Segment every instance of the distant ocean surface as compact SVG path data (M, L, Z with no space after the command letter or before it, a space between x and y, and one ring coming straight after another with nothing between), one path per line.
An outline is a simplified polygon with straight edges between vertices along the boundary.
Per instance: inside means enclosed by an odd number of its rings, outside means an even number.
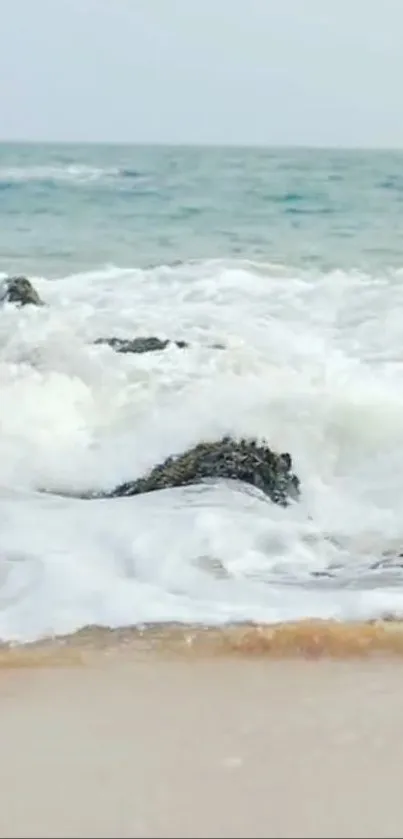
M97 266L145 267L193 259L245 259L325 270L340 269L382 270L403 265L403 242L401 232L403 208L403 152L276 150L93 146L0 145L0 253L5 270L36 272L49 276L66 276L66 272L92 270Z
M2 144L0 148L0 275L27 274L48 306L43 308L3 306L0 312L0 640L27 641L95 624L110 627L170 621L216 624L245 620L272 622L309 617L365 619L388 613L403 616L403 377L403 152L283 150ZM223 433L264 436L275 450L291 452L302 487L301 502L283 510L243 487L222 485L166 491L135 498L91 502L40 494L39 488L72 492L107 488L139 476L165 457ZM140 335L189 340L190 347L140 355L122 355L92 341L99 337L133 338Z

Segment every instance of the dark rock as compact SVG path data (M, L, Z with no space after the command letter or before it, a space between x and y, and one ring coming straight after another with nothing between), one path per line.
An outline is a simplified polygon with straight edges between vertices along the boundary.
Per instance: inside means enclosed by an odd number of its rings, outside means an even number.
M192 485L201 483L207 479L231 479L247 483L263 491L273 502L286 507L290 499L296 500L300 493L300 481L292 471L292 459L288 453L276 454L264 443L260 444L254 439L235 440L230 437L225 437L218 441L201 443L176 457L170 457L161 464L153 468L147 476L118 486L110 492L91 495L85 497L109 498L136 495L162 489Z
M107 338L99 338L95 340L95 344L107 344L117 352L122 353L135 353L139 354L149 352L160 351L165 349L172 344L181 349L187 348L189 345L186 341L178 340L160 339L154 336L149 337L139 337L132 339L123 339L115 337ZM213 344L210 348L219 349L224 349L223 344Z
M166 349L170 344L174 344L179 348L185 348L189 345L184 341L178 341L162 340L156 337L152 336L150 337L139 337L132 339L121 339L116 337L106 338L99 338L93 343L98 344L107 344L117 352L122 353L138 353L138 354L157 351Z
M16 276L14 277L8 278L3 282L0 294L3 302L9 302L18 304L22 306L30 304L32 305L41 306L44 304L37 292L28 279L23 276Z

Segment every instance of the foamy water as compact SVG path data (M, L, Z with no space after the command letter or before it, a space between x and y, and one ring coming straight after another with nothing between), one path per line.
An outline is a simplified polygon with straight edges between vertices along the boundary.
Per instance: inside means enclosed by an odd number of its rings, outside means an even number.
M397 555L403 548L403 412L401 315L403 290L399 271L374 275L342 271L326 273L244 261L212 260L147 270L110 268L54 280L33 276L33 283L48 306L40 309L3 306L0 319L0 638L27 641L55 633L69 633L89 623L113 627L160 621L221 623L242 620L273 622L301 618L367 619L388 612L403 614L403 572ZM88 501L41 494L40 489L72 493L90 489L109 489L118 483L141 475L163 458L207 438L213 439L224 433L264 436L274 449L291 452L302 486L302 502L283 509L271 504L261 493L239 485L221 484L161 492L134 498ZM191 347L141 355L119 355L106 346L92 344L96 337L150 335L190 341ZM208 346L217 341L227 346L221 351Z
M51 183L65 183L79 186L83 184L100 181L108 181L112 179L131 177L135 177L136 173L130 170L120 169L116 167L100 167L76 163L61 165L39 165L17 166L0 166L0 185L11 185L16 183L37 182L44 184Z

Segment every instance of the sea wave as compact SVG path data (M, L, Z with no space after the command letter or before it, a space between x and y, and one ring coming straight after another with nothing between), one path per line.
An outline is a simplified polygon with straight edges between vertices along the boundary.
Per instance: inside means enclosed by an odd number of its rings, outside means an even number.
M304 618L367 619L386 613L403 614L403 566L398 555L403 548L403 465L401 312L403 297L400 272L371 275L355 271L322 273L243 261L209 260L143 269L103 268L58 279L31 277L46 306L41 308L4 306L0 314L0 639L28 641L54 633L72 632L89 623L114 627L150 622L223 623L231 621L277 622ZM284 510L276 508L258 494L223 485L166 491L137 498L90 502L39 494L38 487L77 493L87 488L102 489L142 474L166 456L221 433L263 435L275 449L291 452L302 483L302 501ZM109 336L153 335L189 341L190 347L142 355L120 355L94 340ZM222 353L214 349L215 342L226 345Z
M76 164L13 166L0 166L0 186L34 182L43 183L66 183L70 185L80 185L102 181L110 182L119 179L134 179L140 177L140 173L133 169L114 167L100 167L74 163Z

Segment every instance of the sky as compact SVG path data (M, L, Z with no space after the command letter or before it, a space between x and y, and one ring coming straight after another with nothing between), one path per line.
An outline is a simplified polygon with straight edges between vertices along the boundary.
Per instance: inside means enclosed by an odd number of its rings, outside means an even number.
M7 140L162 143L403 147L403 0L0 0L0 139Z

